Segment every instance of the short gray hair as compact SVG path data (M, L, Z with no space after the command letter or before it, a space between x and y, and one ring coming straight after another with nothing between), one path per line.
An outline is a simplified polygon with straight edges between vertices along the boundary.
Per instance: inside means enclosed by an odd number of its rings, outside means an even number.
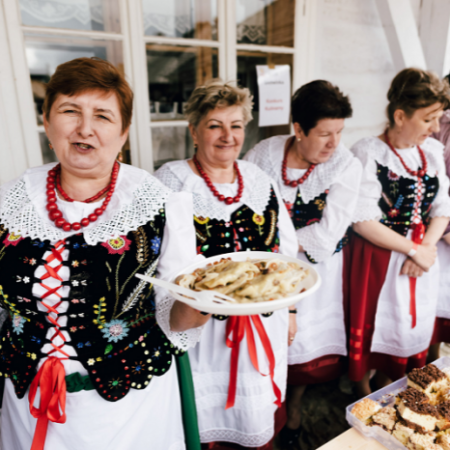
M189 123L195 127L197 126L203 117L216 108L221 108L235 106L240 106L242 109L244 124L245 125L252 120L252 115L251 111L253 106L252 96L248 88L241 88L233 86L218 79L214 79L202 86L198 86L191 95L186 105L184 112Z

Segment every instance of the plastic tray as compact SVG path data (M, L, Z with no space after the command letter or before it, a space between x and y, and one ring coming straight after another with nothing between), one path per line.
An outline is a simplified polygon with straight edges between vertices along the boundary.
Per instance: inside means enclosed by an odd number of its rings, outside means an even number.
M374 439L376 440L390 450L409 450L390 434L380 427L376 426L371 427L367 426L353 415L351 411L354 405L363 400L361 399L346 407L346 416L347 422L364 436L369 439ZM382 407L394 405L396 395L407 388L407 378L405 377L365 397L378 402ZM447 372L450 367L450 357L443 357L433 362L439 369Z

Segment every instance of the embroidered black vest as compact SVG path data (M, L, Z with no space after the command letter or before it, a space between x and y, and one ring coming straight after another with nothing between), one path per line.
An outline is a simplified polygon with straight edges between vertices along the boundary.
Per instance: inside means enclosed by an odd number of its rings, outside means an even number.
M68 302L68 311L58 314L67 316L67 325L59 328L69 334L71 340L66 344L75 347L78 357L69 357L79 361L87 371L97 392L107 401L117 401L125 396L130 388L143 389L149 384L153 376L162 376L172 365L172 354L180 353L171 344L156 322L153 289L135 277L136 273L154 274L159 258L165 220L164 208L153 220L124 236L93 246L88 245L81 234L64 239L64 248L69 251L68 261L62 261L61 265L70 267L70 279L62 284L70 287L69 295L61 300ZM46 336L48 329L53 326L47 319L48 310L42 311L36 305L46 300L33 296L32 288L34 283L46 283L35 276L36 267L47 263L43 258L46 251L55 251L55 247L48 242L19 237L3 229L0 248L0 304L8 311L9 317L1 331L0 371L13 382L17 396L22 398L35 375L38 361L47 354L40 352L43 345L51 342Z
M301 196L300 190L297 190L297 196L294 203L292 204L285 202L286 208L287 208L293 223L296 230L300 229L318 222L322 219L324 209L326 205L326 199L329 192L328 189L317 197L305 204ZM339 252L348 242L348 231L338 243L335 252L335 253ZM309 261L313 263L317 263L306 251L305 254Z
M394 173L387 167L377 163L377 176L382 186L382 195L378 203L381 209L383 214L380 222L402 235L406 236L411 224L411 219L414 209L414 205L417 192L417 184L414 180L402 177ZM433 202L439 189L439 180L437 176L432 177L426 175L422 178L424 191L420 207L422 220L426 227L430 221L429 214Z
M210 257L224 253L232 253L236 251L256 251L279 252L279 242L278 219L279 207L277 198L273 189L271 188L270 199L262 216L255 213L248 206L244 205L231 214L230 222L194 216L194 222L196 230L197 244L197 253L202 254L206 257ZM220 320L226 319L228 316L220 316L214 315L213 317Z

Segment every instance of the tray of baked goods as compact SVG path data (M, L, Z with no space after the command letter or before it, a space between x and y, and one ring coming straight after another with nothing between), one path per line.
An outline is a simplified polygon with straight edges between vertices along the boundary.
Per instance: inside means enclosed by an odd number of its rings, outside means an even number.
M414 369L405 377L351 405L346 408L347 422L368 438L373 438L390 450L450 450L450 357L444 357L420 369Z
M270 312L290 306L313 293L320 287L321 279L319 275L312 265L295 258L276 253L256 251L244 251L224 254L196 260L177 274L170 283L142 275L136 275L142 279L167 289L174 298L204 312L223 315L250 315Z

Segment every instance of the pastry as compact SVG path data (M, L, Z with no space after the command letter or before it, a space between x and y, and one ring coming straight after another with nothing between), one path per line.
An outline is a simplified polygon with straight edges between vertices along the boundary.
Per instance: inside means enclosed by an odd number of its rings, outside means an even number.
M381 410L381 406L376 402L368 398L364 398L364 399L353 406L351 413L358 419L365 423L368 423L372 416Z

